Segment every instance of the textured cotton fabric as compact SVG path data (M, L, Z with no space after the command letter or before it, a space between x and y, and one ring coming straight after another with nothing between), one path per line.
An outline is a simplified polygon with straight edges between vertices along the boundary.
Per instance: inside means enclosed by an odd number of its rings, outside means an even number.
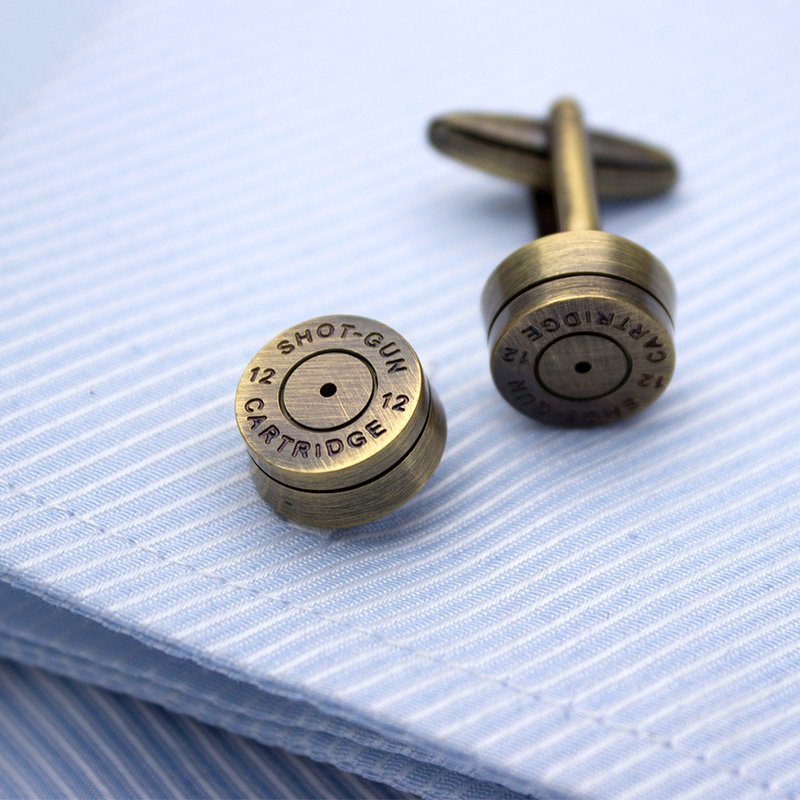
M798 265L798 8L794 3L497 4L445 1L434 4L135 3L97 15L77 49L0 132L0 562L4 585L0 655L127 695L424 797L653 798L800 798L800 467ZM424 143L424 123L437 112L466 108L543 114L554 96L579 96L590 124L667 145L679 160L683 178L670 197L603 206L605 228L650 248L671 270L678 288L677 373L663 398L646 412L613 427L572 431L541 426L505 405L491 383L477 299L489 271L534 233L525 190L443 160ZM377 317L414 344L447 409L450 438L440 467L424 490L397 513L353 531L313 531L280 519L257 497L233 417L233 392L245 363L269 337L300 320L332 311ZM126 793L110 777L105 794Z
M18 663L0 660L0 796L7 798L101 797L282 798L335 798L342 800L357 798L412 800L412 796L288 752L259 745L250 738L235 735L145 703L83 683L57 678L52 673L24 667Z

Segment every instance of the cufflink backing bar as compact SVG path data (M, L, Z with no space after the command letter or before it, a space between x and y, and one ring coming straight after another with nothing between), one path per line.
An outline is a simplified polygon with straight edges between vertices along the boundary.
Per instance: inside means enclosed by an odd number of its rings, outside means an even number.
M250 361L240 380L236 395L236 420L252 461L251 472L261 495L280 513L296 522L324 528L348 527L377 519L404 503L426 484L439 462L445 445L446 425L443 408L423 371L417 355L405 339L383 323L357 316L331 315L305 321L272 338Z
M660 397L674 370L673 322L676 297L671 277L661 263L645 249L628 240L600 231L592 159L578 106L573 100L555 102L549 120L548 170L529 171L523 180L553 192L559 232L539 238L509 255L490 276L482 294L482 311L488 334L492 377L502 396L518 410L541 421L569 425L591 425L623 419ZM653 148L605 136L603 191L608 196L646 195L665 190L674 181L677 171L667 155ZM630 164L629 180L615 190L613 176ZM536 164L539 155L524 157ZM484 168L490 159L478 156Z
M542 190L549 190L553 186L550 156L550 121L518 116L469 112L458 112L439 116L431 121L428 132L431 144L443 154L489 173ZM635 140L600 131L587 131L588 143L598 196L603 199L629 199L656 195L671 189L677 178L677 169L673 160L664 150Z

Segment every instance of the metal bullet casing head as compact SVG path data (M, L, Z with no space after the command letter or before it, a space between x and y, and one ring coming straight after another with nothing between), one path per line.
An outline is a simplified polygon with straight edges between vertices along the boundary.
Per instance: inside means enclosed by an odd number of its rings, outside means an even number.
M666 269L645 249L628 240L600 231L569 232L542 237L512 253L491 275L482 295L482 310L489 337L491 373L500 394L519 411L546 422L569 425L589 425L615 421L642 409L659 397L672 375L675 363L673 339L674 288Z
M250 361L240 380L236 395L236 420L252 461L251 471L259 492L279 513L296 522L324 528L348 527L372 521L402 505L424 486L439 463L446 441L446 424L443 408L424 373L415 351L403 337L384 324L361 316L331 315L305 321L272 338Z
M543 422L568 425L592 425L619 420L645 407L659 397L669 382L676 364L673 337L675 290L670 276L662 264L644 248L628 240L599 230L596 184L605 197L642 197L669 189L678 173L671 159L661 150L607 134L586 134L577 104L568 99L554 103L548 123L511 117L470 114L445 115L432 122L430 133L434 146L451 156L493 173L534 185L541 201L553 206L556 232L542 237L510 254L491 275L482 294L482 311L489 338L491 374L500 394L518 410Z

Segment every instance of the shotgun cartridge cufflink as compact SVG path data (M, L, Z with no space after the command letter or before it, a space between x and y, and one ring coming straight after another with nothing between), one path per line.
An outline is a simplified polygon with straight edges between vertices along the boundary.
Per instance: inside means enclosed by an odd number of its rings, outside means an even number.
M439 463L446 441L446 423L443 408L423 371L416 353L404 338L385 324L359 316L331 315L305 321L272 338L250 361L239 382L235 403L236 420L252 461L251 472L261 495L279 512L293 521L319 527L347 527L375 520L403 504L425 485Z
M614 198L646 197L670 189L678 174L671 158L661 150L608 134L586 133L577 103L566 98L553 104L548 122L485 114L451 114L435 119L428 130L432 144L443 153L492 173L532 185L542 237L516 250L493 271L484 288L481 306L488 335L492 377L502 396L519 411L544 422L567 425L591 425L618 420L646 407L663 393L676 365L673 338L675 291L669 272L651 253L631 241L599 230L597 195Z

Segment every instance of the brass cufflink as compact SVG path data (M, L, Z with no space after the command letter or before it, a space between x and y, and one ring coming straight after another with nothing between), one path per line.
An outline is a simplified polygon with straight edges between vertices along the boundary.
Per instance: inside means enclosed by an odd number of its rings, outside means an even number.
M270 340L251 360L240 379L235 400L236 421L251 458L251 472L261 495L280 513L294 521L318 527L347 527L375 520L403 504L425 485L441 459L446 439L446 423L443 408L424 373L416 353L404 338L383 323L357 316L333 315L311 319L289 328Z
M482 312L488 335L492 378L503 397L519 411L545 422L570 425L591 425L618 420L646 407L663 393L676 365L673 338L675 291L669 272L651 253L629 240L599 230L597 194L607 197L643 197L665 191L678 176L672 158L662 151L619 137L598 133L587 135L578 105L570 99L554 103L547 123L515 117L474 114L451 114L432 121L430 140L441 152L493 173L534 186L542 236L511 254L491 274L482 294Z

